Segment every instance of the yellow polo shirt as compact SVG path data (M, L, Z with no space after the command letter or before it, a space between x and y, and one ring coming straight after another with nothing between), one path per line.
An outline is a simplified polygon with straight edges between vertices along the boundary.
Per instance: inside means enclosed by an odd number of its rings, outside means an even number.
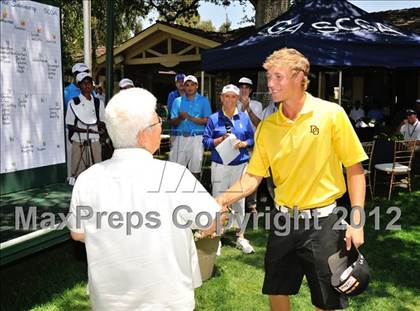
M255 134L255 145L247 172L253 175L267 177L271 168L274 182L276 186L275 193L275 200L277 204L304 209L324 206L332 203L346 192L346 187L342 169L342 165L348 167L363 161L368 158L344 110L339 105L316 98L307 92L303 108L296 120L292 121L286 118L282 112L282 105L280 105L279 110L260 123Z

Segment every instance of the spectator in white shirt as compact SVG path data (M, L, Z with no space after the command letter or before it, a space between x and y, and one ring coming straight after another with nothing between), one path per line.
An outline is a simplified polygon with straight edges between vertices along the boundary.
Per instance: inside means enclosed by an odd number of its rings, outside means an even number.
M96 86L96 90L97 98L98 98L103 102L105 103L106 102L105 98L105 94L104 94L102 85L98 85Z
M124 78L120 80L119 85L120 91L135 87L133 81L131 79L127 78Z
M105 127L103 122L104 116L104 102L92 95L93 87L93 82L92 77L89 73L83 72L76 76L77 83L80 90L80 94L69 101L65 120L68 131L68 138L71 142L71 177L69 181L73 185L74 179L84 170L94 164L102 161L102 149L100 141L100 134L104 133Z
M406 116L407 116L402 126L401 125L400 133L404 135L404 140L416 140L418 146L420 143L420 127L416 111L412 110L413 109L408 109L406 112Z
M262 107L262 103L256 100L252 100L250 97L253 90L253 84L252 80L246 77L242 77L238 82L240 93L239 100L237 106L238 106L238 110L246 113L250 119L254 132L261 118L261 114L263 109Z
M108 103L105 113L105 121L115 148L112 158L91 167L79 176L73 190L68 223L73 239L84 242L87 253L90 297L93 310L191 310L195 308L194 289L202 284L197 255L192 233L187 222L194 228L205 224L214 218L220 207L188 170L180 164L153 159L153 153L159 148L162 122L155 112L156 98L146 90L138 88L131 88L115 95Z
M254 133L261 119L262 110L262 103L258 101L254 100L250 98L252 91L253 83L251 79L246 77L241 77L238 82L240 92L237 106L238 110L243 112L247 114L251 122ZM257 191L255 191L247 197L246 200L247 207L251 212L256 213L257 211ZM250 155L252 154L252 150L250 150Z

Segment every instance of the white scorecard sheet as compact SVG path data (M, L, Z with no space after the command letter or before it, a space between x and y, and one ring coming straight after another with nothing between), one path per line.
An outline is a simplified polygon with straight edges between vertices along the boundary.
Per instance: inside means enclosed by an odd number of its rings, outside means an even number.
M32 1L0 0L0 58L1 78L0 83L1 147L1 168L0 173L6 173L57 164L65 162L65 146L63 112L63 95L61 49L60 22L59 8Z
M234 134L230 134L229 136L216 147L216 149L220 156L224 165L227 165L237 157L240 153L239 149L235 148L234 146L237 141L238 141L235 135Z

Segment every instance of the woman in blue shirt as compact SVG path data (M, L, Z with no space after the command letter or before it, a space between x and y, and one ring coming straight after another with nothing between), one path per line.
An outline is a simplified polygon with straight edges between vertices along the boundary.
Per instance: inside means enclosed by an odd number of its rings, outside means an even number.
M247 147L253 146L254 142L254 133L250 119L245 113L238 110L236 105L239 97L239 88L234 85L230 84L223 87L221 97L222 109L210 116L207 123L203 136L203 143L205 148L211 150L211 179L213 196L217 196L224 192L242 175L249 160L249 153ZM245 253L251 253L255 251L248 241L244 238L244 234L246 223L244 223L245 215L245 199L242 199L231 206L236 215L235 219L238 224L236 246ZM216 149L215 148L231 135L235 135L236 139L231 136L229 139L233 139L233 148L238 150L239 154L232 160L225 164L223 160Z

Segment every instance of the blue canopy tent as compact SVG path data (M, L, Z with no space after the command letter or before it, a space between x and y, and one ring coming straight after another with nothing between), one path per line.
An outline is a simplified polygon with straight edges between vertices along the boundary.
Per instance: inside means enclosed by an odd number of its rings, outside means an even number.
M246 36L224 44L216 48L203 51L202 56L202 69L206 71L214 71L235 69L260 68L266 57L276 50L283 47L295 48L304 54L309 60L311 65L335 67L380 67L391 68L420 67L420 36L416 34L402 31L393 26L374 19L365 11L344 0L305 0L296 5L273 21L257 29L252 33Z

